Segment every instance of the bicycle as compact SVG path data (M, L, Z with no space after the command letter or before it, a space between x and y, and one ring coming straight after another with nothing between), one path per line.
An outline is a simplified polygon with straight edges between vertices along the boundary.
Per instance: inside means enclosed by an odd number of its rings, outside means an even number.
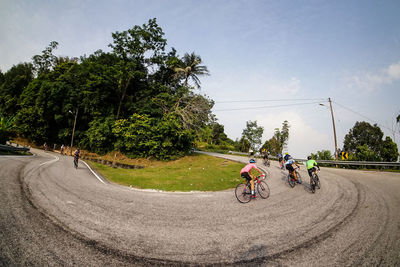
M78 157L74 157L74 166L76 170L78 167Z
M296 180L294 175L290 173L288 175L288 181L289 185L293 188L295 186L296 182L300 184L302 183L301 175L300 174L297 170L297 168L295 168L294 171L297 178L297 180Z
M263 162L264 166L270 167L270 160L268 158L264 158L266 159L263 159Z
M283 160L281 161L280 162L280 168L283 169L284 169L285 165Z
M252 194L251 193L251 185L249 181L246 184L242 183L236 186L235 191L235 195L237 199L240 203L248 203L251 199ZM260 180L261 176L257 176L254 180L255 184L255 188L256 192L260 195L260 197L264 199L268 198L270 194L270 190L268 185L264 180Z
M310 184L312 193L315 193L316 189L320 189L321 187L320 181L317 173L319 171L315 170L316 171L312 172L312 177L310 177Z

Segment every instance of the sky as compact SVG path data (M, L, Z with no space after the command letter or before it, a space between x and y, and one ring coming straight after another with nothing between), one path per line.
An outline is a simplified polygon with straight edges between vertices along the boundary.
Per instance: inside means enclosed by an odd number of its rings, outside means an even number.
M40 53L52 40L60 43L54 54L60 56L78 57L90 54L99 49L110 51L109 45L112 41L111 33L129 29L136 25L142 25L152 18L157 18L157 23L163 30L168 43L168 50L174 47L180 56L193 52L200 56L210 72L210 76L200 78L202 88L196 92L206 95L215 101L213 112L224 126L226 134L233 140L240 138L247 121L256 121L264 130L262 143L271 138L275 128L281 128L283 121L287 119L291 127L287 151L296 158L304 158L311 153L327 149L333 153L335 148L332 121L328 98L332 100L333 111L336 128L338 148L343 147L344 137L357 121L366 121L372 124L377 123L386 135L400 143L399 127L396 123L396 118L400 113L400 1L340 0L336 1L256 0L109 0L0 0L0 68L3 73L18 63L31 61L32 56Z

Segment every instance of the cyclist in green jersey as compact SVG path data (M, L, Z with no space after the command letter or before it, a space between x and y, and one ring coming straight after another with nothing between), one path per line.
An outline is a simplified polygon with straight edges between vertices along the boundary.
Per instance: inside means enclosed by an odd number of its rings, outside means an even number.
M316 166L320 171L320 167L319 167L317 162L313 159L311 158L313 157L309 156L306 158L308 159L306 163L307 170L310 177L310 178L312 177L312 173L316 171Z

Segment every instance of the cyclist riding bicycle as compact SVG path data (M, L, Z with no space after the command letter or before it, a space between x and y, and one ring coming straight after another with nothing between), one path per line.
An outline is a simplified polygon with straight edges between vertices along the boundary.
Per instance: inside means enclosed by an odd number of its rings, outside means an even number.
M288 159L291 158L290 154L287 153L289 152L286 152L284 158L285 162L286 161L290 160Z
M278 152L277 155L278 161L281 168L282 170L283 166L283 156L281 152Z
M288 160L285 163L286 168L289 172L289 175L294 177L294 178L298 183L298 179L296 174L294 170L293 164L296 165L299 170L300 170L300 166L297 164L293 158L289 156Z
M77 148L74 153L74 161L75 159L77 163L81 155L80 149L78 148Z
M263 154L263 159L265 164L267 164L269 160L269 158L268 151L265 150Z
M309 156L308 155L306 165L308 173L311 179L312 175L312 173L316 171L316 167L317 167L319 171L320 169L320 168L317 162L313 159L311 158L313 157Z
M256 162L255 159L250 159L249 164L242 168L240 172L241 177L247 180L251 185L251 193L253 198L257 198L256 197L254 189L254 181L253 181L255 178L253 174L251 173L252 169L254 169L260 173L260 175L263 175L262 171L258 169L255 163Z

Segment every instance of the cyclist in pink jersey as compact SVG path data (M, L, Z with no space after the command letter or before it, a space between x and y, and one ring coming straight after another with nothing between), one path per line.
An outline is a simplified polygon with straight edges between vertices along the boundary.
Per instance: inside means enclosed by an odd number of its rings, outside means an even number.
M254 169L260 173L260 175L263 175L262 171L258 169L255 163L256 162L255 159L250 159L250 163L241 169L240 173L242 178L246 179L251 185L251 189L252 197L255 198L254 183L254 178L255 178L253 174L251 174L251 170Z

